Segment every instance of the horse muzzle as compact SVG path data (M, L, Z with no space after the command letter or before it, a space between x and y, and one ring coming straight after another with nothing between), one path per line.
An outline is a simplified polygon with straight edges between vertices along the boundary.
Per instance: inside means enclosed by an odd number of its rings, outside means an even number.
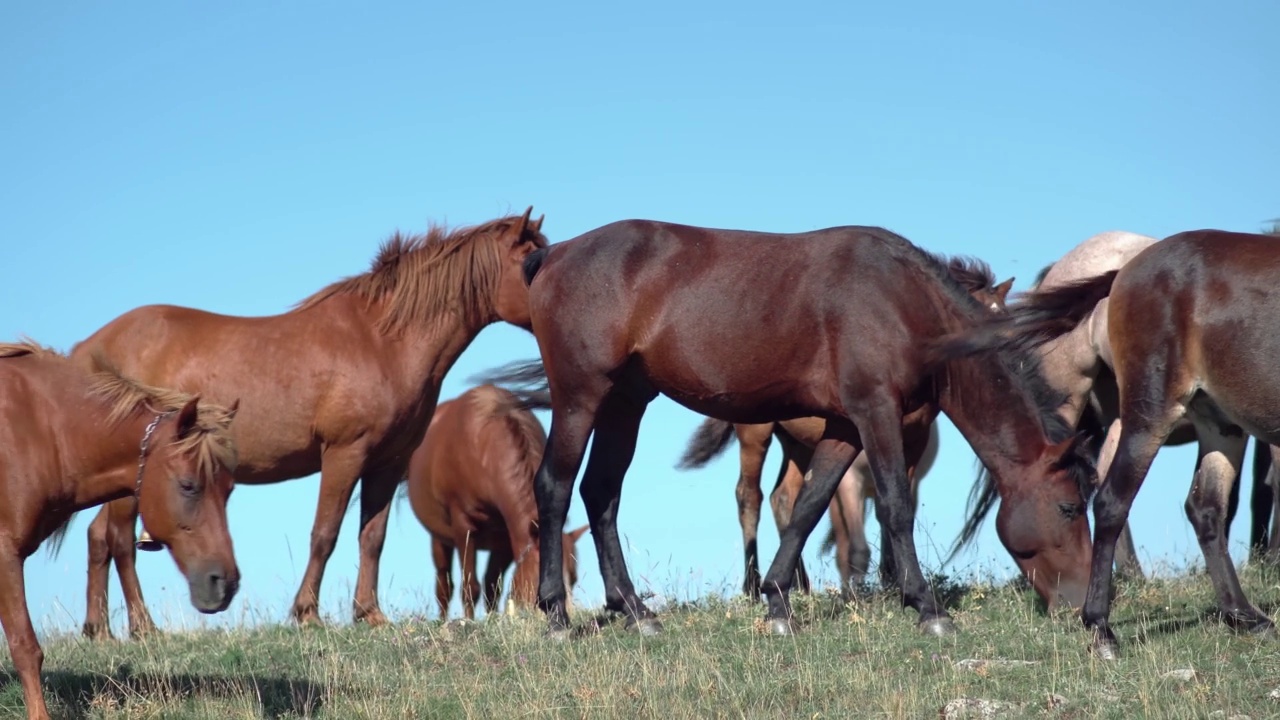
M189 591L192 604L200 613L211 614L221 612L227 609L238 590L240 578L238 570L234 565L229 570L219 565L209 565L193 571L188 574Z

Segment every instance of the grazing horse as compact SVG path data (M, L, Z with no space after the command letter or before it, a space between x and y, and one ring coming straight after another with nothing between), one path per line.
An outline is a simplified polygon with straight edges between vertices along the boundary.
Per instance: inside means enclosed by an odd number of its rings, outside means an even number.
M453 590L452 572L453 552L460 549L462 572L462 601L465 617L473 620L475 602L481 591L476 572L476 550L490 551L484 582L485 611L495 613L507 568L516 563L509 603L528 608L535 604L539 555L533 480L547 440L540 421L508 390L484 384L438 406L422 441L411 457L405 488L415 515L431 535L433 560L436 568L436 593L442 619L446 619ZM577 581L576 542L589 527L583 526L564 537L564 566L569 588Z
M875 479L878 518L887 527L904 604L918 610L923 632L954 633L954 623L926 583L917 560L906 462L922 453L929 425L940 411L947 413L1000 483L1004 500L996 521L1000 536L1034 584L1052 602L1077 602L1087 579L1088 532L1084 493L1092 484L1092 465L1056 411L1060 400L1046 387L1033 354L1009 354L998 363L962 360L936 364L930 346L944 335L975 326L987 314L935 257L880 227L841 227L787 235L701 228L634 219L605 226L532 254L525 264L532 323L552 404L548 444L536 481L541 557L539 599L554 637L564 637L568 627L560 548L570 491L591 437L592 453L580 485L606 588L606 608L627 614L627 626L653 633L662 627L637 595L624 561L616 525L620 492L646 406L660 392L697 413L736 423L763 423L810 416L827 420L809 472L764 583L771 631L792 633L789 593L802 546L831 500L840 478L864 448ZM537 378L538 368L505 372L513 380ZM759 343L760 332L770 333L772 343Z
M1098 460L1098 476L1103 478L1111 462L1119 432L1117 395L1107 323L1108 300L1104 297L1072 331L1043 345L1040 350L1044 375L1050 385L1064 394L1065 400L1060 411L1066 421L1074 427L1086 423L1099 423L1106 436ZM1157 242L1155 238L1124 231L1107 231L1086 239L1040 273L1035 284L1036 289L1048 290L1119 269L1139 253ZM995 499L994 488L987 484L975 497L970 515L956 548L971 542ZM1127 523L1117 542L1116 569L1124 575L1140 577L1144 576ZM1253 500L1255 522L1253 547L1266 540L1258 534L1265 531L1266 517L1259 518L1271 504L1266 484L1255 482ZM1181 422L1171 434L1165 445L1181 445L1195 441L1195 428L1190 422ZM1239 490L1238 483L1233 489L1229 515L1234 518ZM1260 481L1265 472L1254 475Z
M776 435L785 454L769 501L779 533L788 523L814 448L821 438L825 423L821 418L802 418L776 423L736 425L708 417L695 432L678 466L682 469L701 468L722 452L736 434L740 450L740 476L735 490L744 545L744 594L755 601L761 594L757 547L757 533L762 502L761 475L771 437ZM829 508L832 529L822 545L835 547L842 594L848 599L863 582L870 562L870 549L865 536L865 506L875 495L874 481L865 455L859 455L841 479ZM997 284L988 264L974 259L952 258L947 264L948 270L979 302L994 312L1002 311L1015 278ZM928 471L937 455L938 431L931 425L924 454L916 466L908 465L913 505L917 503L917 483ZM896 573L892 558L884 552L888 545L882 529L880 583L888 587ZM796 583L803 592L810 592L810 581L802 560L798 561Z
M1280 313L1280 300L1273 291L1280 272L1280 241L1266 236L1211 230L1180 233L1148 247L1118 270L1076 283L1030 294L1006 316L984 328L960 333L942 346L946 358L993 350L1004 352L1052 340L1078 330L1102 298L1110 298L1105 318L1119 394L1119 435L1111 464L1093 503L1096 525L1090 583L1081 619L1093 633L1093 651L1107 660L1118 656L1118 643L1109 625L1112 559L1119 533L1155 455L1185 420L1194 425L1199 453L1185 509L1199 541L1224 619L1233 627L1274 636L1274 622L1246 599L1227 551L1225 524L1230 489L1239 475L1248 434L1273 445L1280 442L1280 387L1272 371L1280 346L1275 319Z
M89 363L94 356L105 357L128 374L148 382L202 393L217 402L236 397L248 398L235 429L240 458L236 481L246 484L276 483L321 472L320 489L307 567L290 613L298 623L319 622L318 603L321 580L357 479L363 480L360 496L360 561L353 606L354 619L375 625L387 622L377 599L378 564L384 542L388 507L434 411L442 380L459 355L485 326L500 320L528 329L528 292L521 275L521 263L531 251L546 246L540 219L530 222L530 211L451 232L437 226L420 236L395 235L383 244L369 271L329 285L284 314L264 317L234 317L174 306L148 306L132 310L107 324L72 350L72 357ZM89 529L90 565L85 635L106 636L107 572L113 558L120 576L133 634L151 628L133 564L134 501L128 498L106 506Z
M191 602L202 613L225 611L237 591L240 577L227 527L226 503L232 488L236 449L227 430L236 411L199 403L195 397L146 386L108 370L91 375L55 351L27 342L0 345L0 490L0 616L30 719L49 718L40 677L44 657L32 625L25 597L24 563L47 538L56 550L75 512L111 500L128 497L140 508L144 526L157 541L167 546L188 583Z

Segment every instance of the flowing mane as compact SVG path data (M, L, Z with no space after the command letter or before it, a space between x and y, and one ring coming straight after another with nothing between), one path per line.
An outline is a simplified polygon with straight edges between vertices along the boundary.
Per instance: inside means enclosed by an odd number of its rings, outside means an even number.
M363 299L371 306L381 300L385 308L377 326L383 334L396 334L409 325L429 323L445 313L456 312L471 324L482 323L492 315L491 299L495 296L502 266L501 248L492 236L500 236L521 220L520 216L511 215L474 226L452 229L432 224L425 234L405 235L398 231L382 244L368 271L335 282L298 303L295 309L303 311L337 295L353 295ZM546 238L532 227L526 227L525 234L533 237L540 247L546 247Z
M9 358L26 356L49 357L66 360L66 356L54 349L40 344L28 338L23 338L17 342L5 343L0 343L0 358Z
M950 276L957 281L970 293L990 290L996 285L996 279L994 273L988 263L977 258L962 256L953 256L949 258L939 254L925 251L927 255L946 267Z
M90 395L103 401L109 406L107 424L117 424L138 411L165 413L180 410L193 398L192 394L150 386L125 376L99 355L94 360L95 371L92 376ZM236 452L229 433L233 413L220 406L200 401L198 406L196 430L176 443L174 449L181 454L196 452L199 471L204 480L212 478L217 464L234 471L237 461Z
M993 354L993 359L1001 364L1013 379L1015 387L1029 399L1038 417L1043 433L1049 442L1058 443L1074 436L1076 432L1058 412L1067 395L1052 388L1044 377L1039 352L1022 348L1007 348ZM977 263L986 264L971 259L951 258L925 251L899 236L884 231L883 239L895 246L898 256L906 262L912 262L937 280L950 298L976 320L986 320L979 303L951 273L957 262L970 269ZM983 522L999 498L994 478L986 467L982 465L969 496L966 521L947 560L973 541ZM1087 502L1094 490L1092 479L1096 470L1088 447L1078 442L1069 455L1069 471ZM1091 441L1102 439L1090 436Z

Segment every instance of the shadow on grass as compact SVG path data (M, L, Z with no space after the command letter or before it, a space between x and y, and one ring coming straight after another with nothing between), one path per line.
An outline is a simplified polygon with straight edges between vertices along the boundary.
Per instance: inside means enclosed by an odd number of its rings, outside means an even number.
M233 676L176 674L132 673L127 666L111 675L64 671L43 672L42 677L46 699L71 711L71 717L86 717L94 704L106 702L122 706L132 698L158 696L184 698L241 698L246 696L258 698L264 716L270 718L313 716L324 705L325 689L307 680L263 677L250 673ZM16 672L0 672L0 688L16 687L19 683Z

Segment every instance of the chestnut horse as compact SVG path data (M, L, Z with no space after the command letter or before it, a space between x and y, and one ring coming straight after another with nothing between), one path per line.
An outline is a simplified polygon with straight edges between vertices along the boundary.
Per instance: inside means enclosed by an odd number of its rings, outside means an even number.
M894 233L873 227L841 227L787 235L701 228L633 219L608 225L532 254L526 264L532 323L553 408L547 448L536 481L541 557L539 599L554 637L564 637L568 627L560 548L569 496L590 436L593 448L581 487L606 589L606 608L626 614L628 627L655 633L662 627L635 591L622 554L616 523L621 484L634 452L638 427L646 406L660 392L695 412L735 423L759 423L813 416L827 420L803 488L764 583L771 631L793 632L788 594L803 544L832 498L839 479L864 448L875 479L878 517L887 528L904 604L918 610L922 631L954 633L954 624L923 578L913 542L914 516L905 464L923 451L929 425L940 411L947 413L1003 487L997 530L1035 586L1054 601L1078 602L1088 578L1088 525L1084 494L1092 487L1092 465L1055 409L1061 403L1044 382L1033 353L1008 353L997 363L965 359L936 364L931 345L946 334L974 327L988 312L948 274L945 264ZM505 372L513 380L536 378L538 368Z
M30 719L49 718L40 680L43 657L27 607L24 583L24 562L48 538L56 548L75 512L113 499L130 497L139 508L148 533L167 546L188 583L191 602L202 613L225 611L238 589L239 574L226 521L226 503L233 486L235 451L228 429L236 410L201 404L195 397L148 387L109 370L91 375L55 351L27 342L0 346L0 462L0 617Z
M473 620L475 602L481 590L476 574L477 549L490 552L484 580L485 611L495 613L507 568L516 563L509 604L531 608L535 603L539 552L537 546L537 514L532 481L544 449L546 437L540 421L508 390L484 384L438 406L422 441L411 457L404 493L408 495L414 513L432 537L432 557L436 568L436 593L442 619L446 619L453 591L452 570L454 550L461 551L463 616ZM564 564L567 586L572 587L578 578L574 544L589 527L584 526L564 536Z
M760 425L732 424L708 417L695 432L678 467L684 469L702 467L724 450L735 434L740 447L740 472L736 493L744 547L744 594L755 601L761 594L757 549L757 534L762 501L761 474L771 437L777 435L784 454L770 502L776 526L780 532L788 523L814 447L821 437L825 422L819 418L804 418ZM865 536L865 505L875 497L874 481L865 456L861 454L841 479L829 509L831 528L822 546L835 549L842 594L848 599L863 584L870 560L870 549ZM982 304L995 312L1002 311L1014 277L998 284L988 264L974 259L954 258L947 264L949 272ZM912 485L912 504L917 504L917 483L928 471L937 455L938 430L930 425L928 442L918 465L906 468ZM880 574L881 584L888 587L896 573L891 557L884 552L888 545L882 529ZM803 592L810 592L810 582L802 559L798 564L796 582Z
M298 623L317 622L320 584L356 481L363 478L360 496L360 560L353 607L355 621L386 623L377 598L378 563L384 542L388 507L434 410L442 380L459 355L485 326L500 320L528 329L527 289L519 272L524 257L547 242L530 211L450 232L438 226L419 236L395 235L382 246L369 271L329 285L284 314L265 317L233 317L173 306L146 306L121 315L76 347L71 356L86 362L98 354L143 381L203 393L214 401L248 398L235 429L240 456L237 481L246 484L276 483L321 472L320 491L310 546L310 558L290 613ZM89 528L90 569L85 634L105 636L108 562L116 560L133 633L151 628L133 565L133 501L128 498L107 506Z
M1280 345L1275 319L1280 315L1280 300L1273 291L1280 272L1280 240L1266 236L1211 230L1180 233L1146 248L1116 271L1068 285L1033 293L988 327L960 333L943 347L948 358L1034 346L1076 331L1102 298L1110 298L1105 321L1119 392L1119 435L1111 465L1094 500L1096 526L1090 582L1081 620L1093 632L1093 651L1102 659L1118 656L1118 642L1109 625L1112 583L1111 565L1119 532L1155 455L1182 423L1189 421L1195 427L1199 454L1185 510L1197 536L1224 620L1234 627L1265 635L1275 635L1274 622L1246 599L1227 551L1225 528L1229 491L1239 475L1248 434L1273 445L1280 442L1280 386L1272 373Z

